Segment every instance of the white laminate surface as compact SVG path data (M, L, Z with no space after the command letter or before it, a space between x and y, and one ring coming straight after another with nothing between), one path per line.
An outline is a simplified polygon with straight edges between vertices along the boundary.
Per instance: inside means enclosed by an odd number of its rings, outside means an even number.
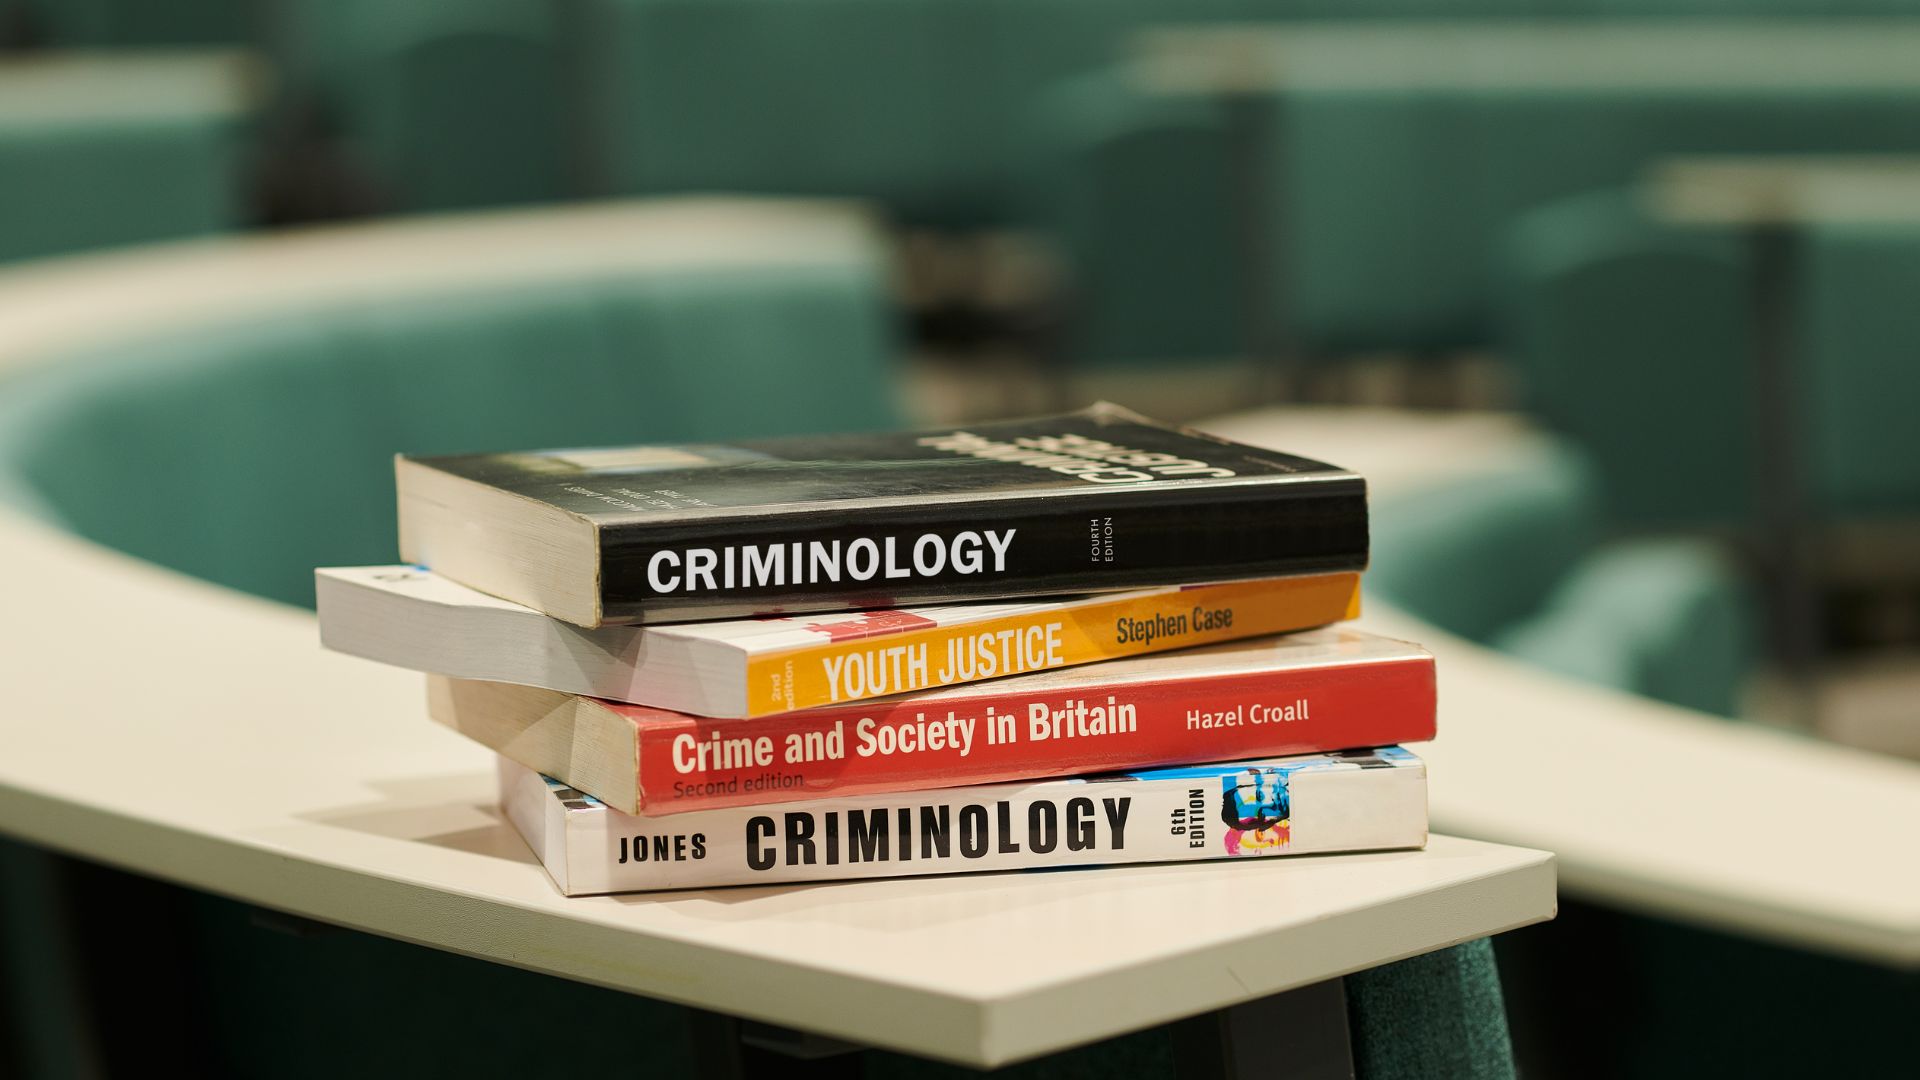
M1305 21L1155 27L1140 34L1135 44L1139 74L1151 86L1166 92L1208 94L1283 91L1475 93L1680 93L1815 94L1841 91L1910 93L1920 88L1920 66L1911 61L1920 40L1920 20L1901 18L1828 20L1736 18L1691 21L1673 19L1515 20L1485 19Z
M264 94L264 67L252 53L232 49L130 49L109 51L54 50L0 55L0 131L158 123L236 118L249 111Z
M1920 225L1920 157L1905 155L1686 155L1658 162L1644 172L1638 194L1655 218L1679 224L1734 227L1839 225Z
M865 205L847 200L734 198L690 196L573 204L541 210L501 210L401 218L368 225L321 227L186 241L19 263L0 268L0 374L100 344L189 327L410 295L430 295L511 285L737 267L840 265L882 257L877 217Z
M567 900L495 810L489 754L425 720L422 676L321 651L310 616L161 572L11 517L0 519L0 651L7 708L0 713L0 829L26 839L280 909L529 968L854 1040L983 1066L1048 1052L1549 918L1555 905L1552 860L1546 853L1437 836L1426 851L1027 874L1002 874ZM76 634L100 635L97 612L112 612L106 650L75 649Z
M1554 676L1455 637L1378 602L1368 601L1361 627L1422 642L1438 662L1441 738L1421 751L1430 764L1433 825L1463 835L1554 850L1567 894L1615 902L1649 913L1902 968L1920 968L1920 849L1911 826L1920 816L1920 765L1754 725L1726 720ZM1540 436L1511 417L1280 408L1227 417L1195 425L1221 435L1330 461L1363 473L1380 499L1430 483L1461 480L1538 449Z

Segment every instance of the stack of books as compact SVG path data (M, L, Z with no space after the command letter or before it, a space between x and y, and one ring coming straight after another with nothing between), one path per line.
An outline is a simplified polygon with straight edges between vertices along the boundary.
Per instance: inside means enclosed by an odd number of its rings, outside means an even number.
M1364 481L1334 466L1227 442L1103 405L1067 415L928 432L398 459L401 565L316 571L322 643L343 652L427 672L430 717L498 751L502 808L566 894L1419 847L1426 841L1425 767L1398 744L1431 739L1436 718L1433 659L1419 647L1338 626L1356 615L1368 546Z

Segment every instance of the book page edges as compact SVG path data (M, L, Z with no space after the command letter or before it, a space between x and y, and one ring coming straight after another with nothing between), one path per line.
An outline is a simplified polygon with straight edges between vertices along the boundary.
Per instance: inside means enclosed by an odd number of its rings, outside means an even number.
M611 711L595 700L545 689L429 675L429 713L431 718L534 770L561 778L616 808L631 813L639 813L638 726L632 721Z
M401 557L478 591L519 603L576 625L593 628L602 622L599 530L590 520L553 505L455 475L405 457L396 457L395 468Z

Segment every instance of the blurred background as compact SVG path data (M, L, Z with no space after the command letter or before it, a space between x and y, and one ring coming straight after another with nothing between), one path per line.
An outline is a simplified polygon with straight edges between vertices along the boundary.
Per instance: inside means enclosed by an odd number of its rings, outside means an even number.
M0 499L148 560L292 604L311 604L311 566L392 560L391 453L740 437L1021 415L1112 399L1150 414L1309 454L1343 445L1433 478L1376 494L1374 595L1441 628L1566 678L1891 756L1920 756L1920 9L1888 0L5 0L0 6ZM1541 1076L1910 1072L1898 1035L1920 1012L1912 971L1745 938L1574 894L1556 924L1503 937L1499 956L1522 1073ZM117 1073L135 1059L95 1023L130 1003L98 988L113 932L58 963L41 954L49 904L82 921L134 896L196 928L180 965L294 966L300 931L262 937L242 911L120 875L109 889L53 890L19 849L8 904L12 1062L25 1074ZM411 1063L397 1036L301 981L306 1021L251 994L144 1004L144 1052L243 1072L327 1073L334 1058L283 1051L314 1018ZM368 938L322 959L337 977L417 969L422 986L530 977ZM268 482L308 496L269 515L220 492ZM91 1013L56 992L61 966L95 973ZM1452 480L1430 445L1499 467ZM1821 813L1785 792L1755 817Z

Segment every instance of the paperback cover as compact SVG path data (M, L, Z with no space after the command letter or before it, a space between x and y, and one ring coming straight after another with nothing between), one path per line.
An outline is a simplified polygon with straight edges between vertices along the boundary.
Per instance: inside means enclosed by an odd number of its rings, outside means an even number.
M587 627L610 621L660 623L775 613L878 608L1364 569L1368 548L1364 483L1336 467L1159 424L1110 404L1067 415L917 432L794 438L734 444L655 446L397 459L401 557L462 583Z
M719 718L760 716L1171 649L1320 626L1357 615L1360 576L1346 573L1084 595L1076 597L669 625L579 628L462 586L416 566L318 569L316 587L322 643L332 649L417 670L533 686Z
M429 677L430 715L529 767L591 793L620 811L658 816L715 808L1330 750L1431 739L1436 721L1433 657L1415 645L1352 630L1331 629L1247 641L757 719L715 720L509 684Z
M567 896L714 886L1285 855L1424 847L1427 838L1425 764L1401 747L1379 749L1053 780L704 812L663 819L625 815L581 791L502 758L500 776L502 808Z

